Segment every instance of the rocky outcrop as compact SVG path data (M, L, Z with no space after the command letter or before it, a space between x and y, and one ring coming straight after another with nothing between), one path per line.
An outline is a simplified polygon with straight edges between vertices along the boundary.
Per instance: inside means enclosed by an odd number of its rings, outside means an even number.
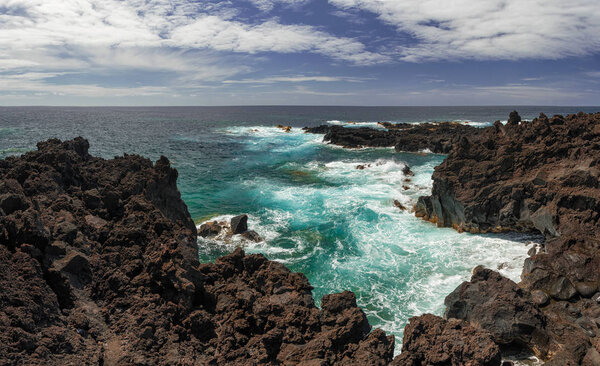
M439 317L429 314L425 315L411 318L405 329L402 352L391 364L395 366L419 366L423 365L436 366L461 366L465 365L480 366L501 366L501 356L500 349L489 332L473 327L467 322L456 319L445 320Z
M485 129L476 138L462 137L443 163L435 169L432 196L419 198L415 214L440 225L474 233L506 231L537 231L546 236L544 249L533 251L525 263L521 282L517 285L489 271L477 269L471 281L463 284L446 299L447 316L468 320L477 327L490 331L499 345L518 344L529 349L551 365L595 364L600 347L597 341L600 310L598 303L600 256L599 224L600 200L599 170L600 154L600 113L547 117L542 114L531 122L525 122L513 111L506 126L497 121L493 127Z
M597 214L599 191L598 183L600 154L600 114L580 115L556 116L550 119L543 115L530 122L515 122L521 117L511 116L512 123L505 126L498 122L492 127L484 129L477 139L463 137L440 166L435 169L432 196L422 198L417 207L421 214L443 226L452 226L469 231L496 231L503 230L530 231L537 230L551 238L570 231L574 226L595 227L599 218Z
M446 311L444 317L448 319L454 318L464 320L476 325L480 329L488 330L497 344L504 346L509 346L530 350L542 358L546 358L550 348L547 330L548 320L541 310L534 304L529 293L521 288L514 282L504 277L497 272L478 266L473 270L473 274L470 282L464 282L445 298Z
M198 229L198 235L201 237L221 240L225 242L230 242L234 235L241 234L241 237L249 241L256 242L260 242L264 240L255 230L248 230L247 221L249 217L245 214L239 215L232 218L228 224L226 221L210 221L202 224Z
M192 365L254 365L258 364L351 365L361 364L384 365L392 360L394 339L377 329L372 331L364 312L356 306L354 295L348 292L323 297L321 310L315 307L309 283L304 275L291 272L281 264L269 261L263 255L245 255L241 249L212 263L198 264L196 229L176 187L177 173L163 156L156 163L132 154L106 161L89 155L87 141L79 138L70 141L49 140L38 144L38 151L0 161L0 364L15 365Z
M386 129L377 129L365 127L347 127L335 125L325 125L304 128L305 132L310 133L325 134L324 140L333 144L349 148L374 147L394 147L396 151L419 152L427 149L435 153L448 153L461 136L476 136L481 130L474 127L452 122L432 123L416 124L400 123L396 124L388 123L379 123Z

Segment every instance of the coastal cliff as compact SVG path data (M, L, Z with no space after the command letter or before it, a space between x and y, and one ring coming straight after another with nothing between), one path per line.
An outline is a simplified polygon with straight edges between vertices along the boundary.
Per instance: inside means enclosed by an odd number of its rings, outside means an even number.
M395 146L398 151L418 151L425 148L448 155L442 164L434 169L432 195L419 198L415 208L416 215L437 225L477 234L492 232L540 232L546 239L543 247L532 250L524 265L521 282L517 284L494 271L480 266L474 269L471 280L462 284L445 298L446 311L443 318L427 314L412 319L405 329L402 352L393 362L398 365L501 365L500 354L535 355L547 365L600 365L600 233L600 169L600 113L548 117L542 114L531 122L523 121L516 111L511 113L506 125L498 121L491 127L480 129L457 129L443 137L451 145L445 149L429 128L406 128L402 123L398 129L388 124L385 130L321 126L307 132L325 133L324 141L347 147L378 146ZM414 141L413 145L399 144L405 138Z
M545 246L526 260L521 281L518 285L495 274L483 274L482 270L476 270L471 281L463 284L446 298L446 317L466 320L492 332L497 344L526 348L551 365L600 365L600 344L598 340L600 321L600 245L599 236L600 188L599 184L600 140L600 113L548 117L542 114L531 122L524 122L514 112L506 125L497 122L477 136L461 138L441 165L434 170L432 196L419 198L415 214L439 225L476 233L508 231L538 231L546 237ZM504 325L506 329L498 329L499 319Z
M107 160L88 155L88 141L77 138L70 141L49 140L38 144L38 150L0 161L0 365L249 365L264 364L347 365L354 364L385 365L392 360L394 339L378 329L372 331L364 312L356 306L355 295L349 292L323 296L321 310L315 306L309 282L303 274L291 272L281 264L269 261L263 255L245 255L241 249L212 263L198 264L196 229L176 187L177 173L163 156L155 163L134 154Z

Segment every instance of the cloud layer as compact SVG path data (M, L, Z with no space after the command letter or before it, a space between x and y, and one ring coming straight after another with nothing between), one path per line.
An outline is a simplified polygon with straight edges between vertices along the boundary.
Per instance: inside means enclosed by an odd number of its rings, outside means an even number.
M68 93L77 89L63 86L44 87L44 82L60 75L45 73L60 71L64 74L91 73L102 74L113 73L117 70L138 70L172 72L177 85L218 81L248 70L247 60L232 58L227 54L312 53L352 65L369 65L390 61L388 56L368 51L363 43L349 37L339 37L308 25L282 24L275 19L246 23L233 19L238 12L229 1L193 1L173 2L169 0L131 0L127 1L107 0L0 0L0 76L1 92L29 90L51 92L61 89ZM91 93L104 87L97 83L85 89ZM272 1L259 1L267 11ZM15 78L22 81L15 85ZM286 1L293 4L299 1ZM107 88L108 93L114 88ZM165 88L154 88L160 91Z
M600 54L600 7L595 0L410 0L130 0L0 0L0 99L51 96L83 96L89 98L173 96L220 95L227 98L244 94L253 99L261 91L267 104L276 95L355 96L360 103L359 89L373 98L384 93L382 84L400 95L423 96L433 85L441 87L431 95L438 99L449 93L443 86L448 80L460 78L452 72L444 73L454 61L479 67L479 61L562 60L562 66L571 61ZM579 96L569 92L551 93L559 83L550 84L553 74L534 73L515 76L515 80L492 80L486 76L469 86L469 92L516 99L526 95L553 98ZM599 82L598 64L591 62L576 70L593 95ZM425 70L430 76L414 81L410 70ZM520 86L509 85L517 81L533 84ZM562 78L573 78L574 71Z
M399 31L411 35L415 40L413 44L398 47L398 58L405 61L452 60L464 59L513 60L533 58L555 59L573 56L587 55L600 51L600 6L597 0L454 0L450 1L436 0L328 0L333 4L343 9L361 9L376 14L382 21L393 26Z

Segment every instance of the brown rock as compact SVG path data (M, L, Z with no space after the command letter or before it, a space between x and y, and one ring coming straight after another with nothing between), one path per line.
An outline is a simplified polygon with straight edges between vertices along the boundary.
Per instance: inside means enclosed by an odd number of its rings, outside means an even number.
M426 314L419 317L414 317L410 319L404 334L402 352L399 356L395 358L391 365L406 366L429 365L429 366L442 365L461 366L465 365L482 366L499 366L501 362L500 348L494 341L490 333L476 328L463 321L455 319L446 320L430 314Z
M340 308L339 312L317 309L312 298L312 288L304 275L291 272L280 263L272 262L260 255L246 256L241 249L212 263L198 264L196 228L176 187L177 173L163 156L154 164L147 159L133 155L107 160L88 155L88 141L78 138L71 141L49 140L38 144L38 151L0 160L0 195L6 195L0 223L0 363L28 365L149 365L200 364L237 365L314 363L347 365L358 364L386 365L392 359L394 339L378 329L371 333L366 316L346 294L327 297L324 302L329 309ZM209 234L221 231L228 223L212 223L200 230ZM244 231L248 236L257 237L252 232Z

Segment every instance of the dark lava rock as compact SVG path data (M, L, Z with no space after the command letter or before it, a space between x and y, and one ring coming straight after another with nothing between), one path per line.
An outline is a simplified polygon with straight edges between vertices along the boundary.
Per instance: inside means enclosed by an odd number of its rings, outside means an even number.
M510 112L507 124L512 125L518 125L522 120L520 116L517 111L514 111Z
M205 238L215 236L219 234L225 227L224 223L220 223L216 221L212 221L203 224L199 227L198 231L198 235Z
M424 365L433 366L462 366L466 365L479 366L499 366L501 362L500 348L494 341L492 336L489 332L473 327L467 322L456 319L445 320L439 317L429 314L411 318L405 329L401 354L395 358L391 365L404 366L420 366Z
M322 302L331 305L320 311L314 304L310 285L304 275L291 272L280 263L272 262L261 255L245 255L241 249L212 263L198 264L197 231L176 186L177 173L163 156L155 163L133 154L106 160L88 155L88 142L81 138L63 142L54 139L38 143L38 151L0 160L0 197L4 198L0 221L0 365L256 365L260 364L385 365L392 360L394 339L380 330L371 331L365 315L348 293L326 297Z
M248 218L248 216L244 214L242 215L236 216L232 218L230 222L231 230L233 234L240 234L248 230L247 222Z
M549 321L546 330L551 339L548 365L580 364L592 339L600 335L596 328L592 336L575 324L576 318L562 305L568 302L580 311L590 306L588 297L597 289L600 282L600 204L600 113L548 117L542 114L531 122L520 121L517 113L511 113L508 124L495 123L493 127L486 128L476 137L463 138L452 148L445 161L435 169L432 195L420 198L415 209L417 215L438 224L474 233L511 231L538 232L545 236L544 250L538 251L525 261L520 287L525 291L541 290L554 299L541 310ZM532 348L538 347L533 341Z
M242 233L242 236L247 239L258 243L264 240L256 231L252 230L249 230Z
M473 270L473 274L470 282L465 282L446 297L445 302L446 307L445 318L454 318L469 321L477 326L490 332L498 344L505 345L519 344L532 349L534 343L540 350L540 354L544 355L547 348L548 338L545 332L547 320L543 313L533 302L529 294L512 281L491 270L478 266Z
M394 206L395 206L401 210L401 211L405 211L406 209L406 208L402 203L397 200L394 200L393 202Z
M535 290L531 292L532 301L537 305L541 307L546 305L550 302L550 298L547 294L540 290Z
M324 140L333 144L349 148L374 147L394 147L398 151L418 152L427 149L435 153L447 153L461 136L475 136L479 134L481 129L453 122L413 124L401 123L396 124L388 123L379 123L387 129L377 129L365 127L347 127L335 125L331 126L323 125L318 127L304 128L305 132L310 133L325 134Z
M329 131L331 127L331 125L319 125L321 126L311 127L305 127L302 129L306 132L304 133L324 134L327 134Z

